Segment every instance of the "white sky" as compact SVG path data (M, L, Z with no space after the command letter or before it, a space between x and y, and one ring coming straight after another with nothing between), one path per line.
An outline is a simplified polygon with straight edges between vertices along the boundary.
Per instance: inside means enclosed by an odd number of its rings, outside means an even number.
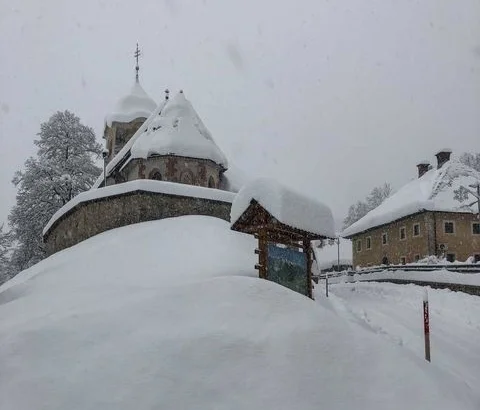
M457 152L480 152L480 4L477 0L448 1L348 0L341 1L297 0L143 0L131 1L0 0L0 222L5 219L16 198L11 176L35 150L33 143L41 123L57 110L70 109L95 130L100 142L104 117L122 95L128 92L134 79L133 51L137 40L143 52L140 75L143 87L157 101L163 98L163 90L168 86L173 93L182 88L229 159L254 176L272 176L330 205L337 219L343 218L350 204L365 197L372 187L387 181L397 188L416 176L416 163L424 157L434 162L434 152L447 146Z

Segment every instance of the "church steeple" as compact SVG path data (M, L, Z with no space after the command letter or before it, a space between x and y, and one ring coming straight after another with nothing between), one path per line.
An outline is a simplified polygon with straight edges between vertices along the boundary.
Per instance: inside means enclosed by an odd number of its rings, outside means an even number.
M141 52L138 45L138 43L137 41L136 48L136 49L134 53L134 56L136 60L136 64L135 68L136 72L136 81L138 84L139 80L139 58L141 54Z
M137 42L135 51L133 55L135 59L135 81L130 93L120 99L115 106L112 112L107 115L105 119L104 139L106 139L106 146L109 152L107 162L111 160L121 149L156 108L157 104L150 98L140 85L139 78L139 59L141 52Z

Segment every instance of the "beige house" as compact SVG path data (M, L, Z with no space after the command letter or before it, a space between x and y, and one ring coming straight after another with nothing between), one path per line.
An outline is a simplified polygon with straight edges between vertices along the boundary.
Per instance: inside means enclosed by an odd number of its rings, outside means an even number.
M361 219L344 230L342 237L352 239L353 265L362 267L386 264L400 264L411 263L432 255L444 258L449 261L480 261L480 220L478 210L478 204L473 196L463 203L455 199L455 191L462 186L467 187L480 183L480 173L456 160L450 159L451 151L446 149L437 153L437 166L433 169L426 160L418 164L418 177L406 185Z

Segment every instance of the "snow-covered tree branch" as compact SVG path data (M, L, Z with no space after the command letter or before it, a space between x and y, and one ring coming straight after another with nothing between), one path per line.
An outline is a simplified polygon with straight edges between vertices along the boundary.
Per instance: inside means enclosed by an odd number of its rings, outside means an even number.
M392 191L390 184L386 183L378 187L373 188L369 195L367 197L365 201L359 201L355 204L350 206L348 213L344 221L344 228L346 228L363 217L369 212L377 207L387 198L391 195Z

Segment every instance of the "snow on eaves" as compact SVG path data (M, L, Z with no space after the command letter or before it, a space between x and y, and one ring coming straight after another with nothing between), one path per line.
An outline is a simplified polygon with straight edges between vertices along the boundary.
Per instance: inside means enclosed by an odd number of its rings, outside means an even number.
M474 208L466 205L469 201L462 204L454 199L454 191L461 186L467 187L480 180L480 173L468 166L455 159L446 162L441 169L432 169L419 178L411 181L373 210L342 232L342 236L349 237L422 211L453 212L477 212Z
M225 156L214 141L210 133L201 120L190 102L185 98L184 94L181 90L173 99L169 100L160 114L148 126L146 130L131 146L131 158L147 158L152 155L172 155L210 160L221 166L225 169L229 167Z
M111 126L114 121L126 123L132 121L137 118L148 118L157 106L153 99L151 99L141 86L139 82L136 80L129 94L121 98L117 103L112 113L106 116L105 121L108 126Z
M334 222L332 213L329 207L320 202L296 192L283 186L273 179L265 178L260 178L244 186L236 196L231 208L231 226L235 223L248 208L252 200L256 201L275 218L280 222L293 228L327 237L335 237Z
M86 191L76 196L56 212L49 221L43 230L43 235L45 235L57 220L81 203L97 199L119 195L135 191L141 191L199 198L209 199L231 203L234 197L233 193L216 189L202 187L164 181L148 180L144 180L140 179L120 184L108 186L106 188L102 188Z

